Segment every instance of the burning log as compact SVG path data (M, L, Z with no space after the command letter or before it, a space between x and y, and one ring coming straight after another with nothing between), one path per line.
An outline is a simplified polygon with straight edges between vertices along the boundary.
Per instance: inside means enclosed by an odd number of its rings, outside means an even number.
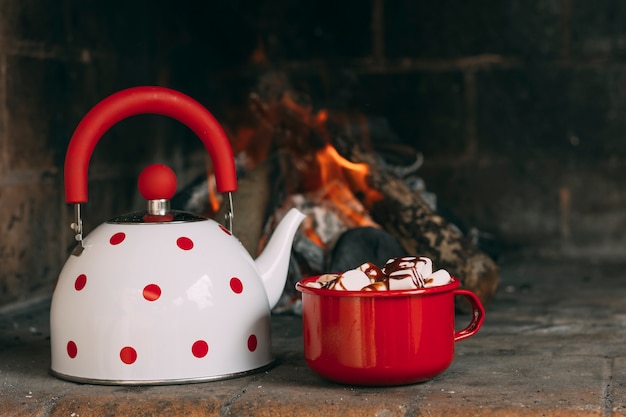
M371 183L372 187L382 193L383 198L373 203L369 208L372 218L386 230L397 238L408 253L428 257L432 259L437 268L445 269L460 279L464 288L472 290L484 304L488 304L495 295L499 285L499 270L494 261L484 253L467 237L433 210L421 199L419 193L412 192L403 181L378 168L376 160L369 154L357 151L356 159L366 162L370 168L368 179Z

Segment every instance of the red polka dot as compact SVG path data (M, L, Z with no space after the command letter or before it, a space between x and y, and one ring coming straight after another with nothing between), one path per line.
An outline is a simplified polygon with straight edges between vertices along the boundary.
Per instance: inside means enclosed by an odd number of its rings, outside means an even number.
M233 277L230 281L230 287L233 292L237 294L238 294L242 293L243 289L243 285L240 279Z
M254 352L256 350L258 342L257 339L256 335L252 334L254 335L250 335L247 342L248 348L250 352Z
M80 291L86 286L87 278L85 274L81 274L76 278L74 286L77 291Z
M197 340L199 341L194 342L192 346L192 352L195 357L200 358L201 358L207 355L209 348L209 347L206 341L202 340Z
M220 224L218 224L218 225L222 231L229 235L233 235L232 234L227 228Z
M194 244L192 240L186 237L181 237L177 239L176 243L179 248L183 250L190 250L193 248Z
M161 297L161 289L158 285L154 284L149 284L144 287L143 292L143 296L146 300L150 301L154 301Z
M125 346L127 347L122 348L120 352L120 358L124 364L131 364L135 362L137 358L137 353L135 349L129 346Z
M110 237L110 244L113 245L117 245L121 243L125 240L126 235L122 232L119 232Z
M69 341L67 344L67 352L69 357L71 358L75 358L77 355L77 346L75 342L73 341Z

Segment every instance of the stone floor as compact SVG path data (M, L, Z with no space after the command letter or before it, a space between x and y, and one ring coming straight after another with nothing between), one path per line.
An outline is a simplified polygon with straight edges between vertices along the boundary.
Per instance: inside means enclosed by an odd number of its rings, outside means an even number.
M266 372L230 380L177 386L126 387L84 385L63 381L49 375L48 304L45 300L25 310L3 310L0 320L0 416L7 416L289 416L525 416L626 416L626 263L601 264L586 260L535 260L532 264L522 257L510 257L502 261L502 286L495 302L488 307L484 325L477 335L457 343L455 361L445 373L426 383L397 387L380 388L345 386L325 381L308 369L303 357L299 316L273 316L274 352L278 359L278 365ZM458 315L457 323L460 327L469 320L469 315Z

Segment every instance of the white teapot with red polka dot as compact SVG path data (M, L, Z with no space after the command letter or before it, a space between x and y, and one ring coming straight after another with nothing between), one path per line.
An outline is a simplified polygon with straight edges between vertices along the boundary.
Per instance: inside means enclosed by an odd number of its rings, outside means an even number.
M254 261L238 239L232 235L232 203L231 198L227 228L212 220L184 212L169 209L169 200L176 191L176 177L165 165L151 165L139 175L139 190L148 201L148 209L144 212L119 216L99 226L83 238L80 204L87 202L87 172L90 158L97 142L110 127L122 119L138 114L151 113L173 117L190 127L202 140L213 161L218 191L231 193L237 188L232 150L220 125L204 107L189 97L173 90L157 87L135 87L113 94L96 105L79 124L69 144L65 164L66 201L75 205L75 220L72 225L78 245L62 269L52 298L51 313L51 373L61 378L81 382L109 384L162 384L206 381L243 375L265 369L272 365L270 330L270 311L281 296L285 283L293 237L304 215L296 210L290 211L277 227L263 253Z

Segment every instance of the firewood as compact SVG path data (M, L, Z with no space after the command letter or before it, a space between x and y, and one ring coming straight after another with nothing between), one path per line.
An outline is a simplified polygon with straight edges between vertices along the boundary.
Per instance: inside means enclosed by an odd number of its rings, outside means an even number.
M495 295L499 285L499 271L495 262L478 248L474 243L457 228L434 211L420 198L419 194L409 189L405 183L379 167L372 155L355 150L352 157L369 165L370 171L368 179L372 187L384 196L369 207L371 217L386 230L397 238L408 253L431 258L437 269L445 269L460 280L463 288L474 291L483 304L488 304Z
M375 222L398 240L408 254L430 257L438 269L446 269L460 280L463 287L473 291L484 304L488 304L496 293L499 283L499 272L495 262L458 229L426 204L419 192L410 189L403 179L395 175L377 159L367 129L360 135L356 135L349 129L344 129L341 115L327 110L315 111L308 97L294 90L284 75L270 73L261 78L257 91L251 94L251 103L259 121L275 133L271 135L277 148L282 150L283 177L289 179L286 189L287 195L314 190L317 184L319 167L314 156L330 145L351 162L368 164L369 169L368 184L356 183L348 184Z

